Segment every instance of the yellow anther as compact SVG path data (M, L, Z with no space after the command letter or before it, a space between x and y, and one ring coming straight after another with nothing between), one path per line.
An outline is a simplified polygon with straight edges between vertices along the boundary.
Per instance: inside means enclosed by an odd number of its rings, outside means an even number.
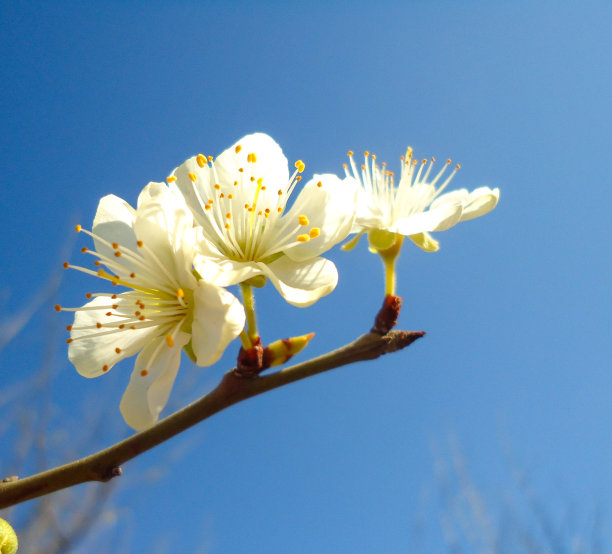
M211 205L215 202L211 199L209 199L208 202L209 205Z
M143 241L139 240L138 242L137 240L137 245L138 247L142 247L143 245Z
M430 161L433 163L437 160L436 159L435 157L431 157Z
M283 209L282 207L278 207L277 210L278 213L280 213L284 210Z
M144 369L142 370L141 370L140 374L142 377L146 377L148 374L148 370Z
M376 160L376 155L373 154L372 157L373 160Z
M216 190L220 190L220 188L221 188L219 184L215 184L214 187Z
M266 186L261 186L261 190L264 191L266 190Z
M462 167L461 166L460 164L456 164L455 169L458 170Z
M86 253L88 251L87 247L82 247L81 250L82 253Z
M348 169L348 165L345 163L342 164L343 169Z
M220 200L221 199L225 198L224 192L223 194L222 192L219 196Z
M406 158L411 158L413 154L413 150L412 147L408 146L406 152Z
M239 184L237 180L233 182L234 186L238 186L238 184Z
M351 150L350 149L347 153L347 155L350 156L348 157L353 156L354 152Z
M314 227L310 230L309 235L312 240L320 235L320 228L316 227Z
M226 214L226 218L229 219L231 219L231 212L227 212Z
M169 183L175 182L177 180L176 176L170 176L166 178L166 181Z
M185 296L185 294L182 288L178 288L176 292L177 297L180 298L184 298Z
M208 160L211 164L213 161L213 156L208 156Z
M242 151L242 147L241 145L237 145L235 148L235 152L236 154L240 153L241 149Z
M91 299L93 295L91 294L93 293L86 293L86 298Z
M307 216L305 215L299 215L298 217L298 221L300 225L305 226L309 224L309 221Z
M299 242L307 242L310 240L310 236L306 234L301 234L303 235L298 235L297 240Z
M446 161L446 164L451 164L452 161L449 157Z
M301 173L304 171L305 167L305 165L303 161L302 160L298 160L294 164L300 174Z
M412 160L412 166L416 166L418 162L416 161L418 160Z
M244 170L244 168L239 168L238 170L239 172L243 172Z
M96 326L98 329L102 327L102 323L98 322L97 321Z
M80 225L76 225L75 227L75 231L78 232L80 232L82 230L82 226Z
M167 334L165 338L168 347L172 347L174 346L174 342L173 338L171 334Z
M228 199L233 199L233 195L232 194L228 194Z
M281 196L283 193L282 189L279 189L277 192L278 196Z
M115 352L118 354L122 353L121 352L121 348L117 347L116 349L115 347Z
M365 157L367 157L371 154L370 153L369 151L365 151L364 154Z
M195 173L189 172L189 177L194 183L197 179L197 175Z
M58 304L54 306L54 309L58 312L62 311L61 310L61 306Z
M74 340L70 338L68 338L67 340L66 338L66 343L69 344Z
M317 183L317 187L321 188L323 185L321 181L320 181Z
M363 163L361 166L362 171L363 170L367 169L366 168L366 167Z
M69 263L68 262L64 262L63 264L63 268L66 269L70 268L69 267Z
M230 229L230 225L231 224L227 223L225 224L225 228L229 230Z
M249 209L249 205L248 203L244 205L244 208L248 210Z
M71 331L72 329L72 325L68 325L67 327L66 325L66 331Z
M257 183L260 187L262 184L263 180L264 179L260 177L260 178L257 179Z
M203 154L198 154L196 158L197 163L202 169L206 164L207 166L207 160L206 156L202 155Z
M428 160L426 159L422 159L422 164L426 164Z
M254 182L255 181L255 177L253 176L250 177L251 182Z
M302 180L302 177L298 175L296 178L296 182L297 180L298 182Z
M204 206L205 210L209 210L211 209L211 205L209 204L207 204Z
M115 257L119 257L121 256L121 252L119 251L115 251L114 254Z
M103 373L104 372L107 372L109 368L108 365L104 365L102 368Z

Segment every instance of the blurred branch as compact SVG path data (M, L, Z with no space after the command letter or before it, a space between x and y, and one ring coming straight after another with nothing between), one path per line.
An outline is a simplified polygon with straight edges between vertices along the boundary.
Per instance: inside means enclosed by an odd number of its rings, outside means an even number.
M120 465L232 405L252 397L302 379L339 367L360 361L375 359L385 354L401 350L423 336L424 332L400 331L391 331L386 334L366 333L353 342L329 353L268 375L246 379L237 376L233 370L227 372L217 387L206 395L151 427L95 454L21 480L0 483L0 509L79 484L91 481L105 482L121 474Z

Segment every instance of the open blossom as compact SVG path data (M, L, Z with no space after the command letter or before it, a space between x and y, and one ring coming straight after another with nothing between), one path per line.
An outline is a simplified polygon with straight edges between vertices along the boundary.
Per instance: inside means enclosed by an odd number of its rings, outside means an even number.
M77 225L77 230L92 235L96 250L83 248L81 252L95 256L96 271L68 264L64 265L93 275L127 288L128 292L87 294L92 300L81 308L64 308L56 306L57 311L75 311L74 324L69 326L69 357L79 373L87 377L96 377L108 371L119 361L138 353L131 379L121 401L120 409L127 423L139 431L155 423L168 398L180 364L181 349L185 348L198 365L205 366L217 361L227 346L243 329L245 322L244 309L238 300L226 290L197 279L194 275L192 265L196 250L196 231L191 213L180 195L172 192L162 183L150 183L140 194L136 210L117 196L111 195L101 198L91 233Z
M450 158L438 173L432 174L434 159L418 161L413 158L412 148L408 148L406 158L402 157L402 164L399 185L395 185L393 173L387 169L385 164L377 165L376 157L365 152L365 159L359 171L353 157L353 153L349 151L350 165L344 164L346 174L355 177L362 185L357 204L357 214L353 232L362 233L367 231L374 234L374 247L377 239L385 243L385 232L408 237L424 251L438 251L438 242L430 236L430 232L447 230L458 223L484 215L494 209L499 199L499 188L480 187L470 192L465 188L442 194L460 166L456 165L450 174L446 173L451 163Z
M278 144L267 135L259 133L246 136L214 159L201 154L189 159L174 171L167 180L183 194L205 237L200 246L204 254L196 259L194 266L203 278L220 286L238 284L258 276L268 278L286 300L296 306L308 306L335 288L338 278L335 264L319 256L345 238L353 225L357 184L352 178L340 179L334 175L316 175L306 184L289 209L288 203L305 167L303 162L297 160L293 174L289 176L288 163Z

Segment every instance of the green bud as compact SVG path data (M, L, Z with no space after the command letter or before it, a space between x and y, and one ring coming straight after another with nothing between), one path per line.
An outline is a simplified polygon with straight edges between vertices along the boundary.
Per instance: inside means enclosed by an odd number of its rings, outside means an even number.
M18 547L18 541L16 533L8 522L1 518L0 519L0 554L16 554Z

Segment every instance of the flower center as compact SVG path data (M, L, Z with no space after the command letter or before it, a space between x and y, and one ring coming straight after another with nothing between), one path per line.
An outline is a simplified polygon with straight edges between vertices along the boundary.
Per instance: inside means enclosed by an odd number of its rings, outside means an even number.
M320 233L319 227L310 227L308 216L301 213L296 219L283 216L290 197L301 177L306 165L299 159L295 164L295 170L287 183L277 189L265 181L264 170L259 168L257 153L251 152L246 155L246 164L237 163L238 168L236 174L221 182L213 159L200 154L195 158L197 165L188 174L194 194L200 209L194 213L207 239L214 244L222 255L235 261L266 261L290 247L318 237ZM242 147L237 145L234 152L237 157L241 153ZM207 178L202 178L200 171L208 171ZM177 179L173 175L166 179L170 183Z
M119 294L103 293L87 293L86 298L95 300L88 305L77 308L67 308L56 304L55 311L80 312L99 312L99 319L87 318L87 325L73 325L66 327L71 334L68 343L84 339L90 339L103 336L149 329L154 336L164 336L166 341L159 344L173 348L176 335L180 330L190 332L193 319L193 291L180 286L176 279L163 264L153 250L145 245L143 241L137 241L137 251L116 243L111 243L78 225L77 232L84 232L112 251L112 256L83 247L80 252L95 256L94 266L98 267L97 271L65 262L62 267L73 269L111 282L113 286L121 285L131 290ZM114 351L119 355L123 352L121 347L117 346ZM109 368L106 364L101 370L106 372ZM143 377L147 374L147 370L142 370Z

